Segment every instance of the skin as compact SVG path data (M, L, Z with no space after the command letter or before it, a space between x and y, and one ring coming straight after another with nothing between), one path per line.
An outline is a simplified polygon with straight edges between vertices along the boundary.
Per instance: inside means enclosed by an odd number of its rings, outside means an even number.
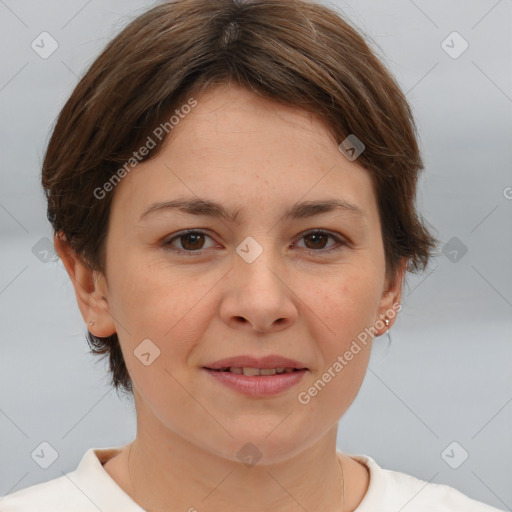
M74 284L80 310L93 335L104 337L117 332L134 388L137 428L128 465L128 445L104 465L106 471L141 507L153 510L199 510L213 512L242 508L251 512L272 509L288 512L302 510L341 511L341 477L336 456L337 423L356 397L366 372L372 340L305 406L296 399L299 392L307 390L350 346L357 335L383 317L401 297L404 266L391 282L385 278L385 261L377 203L368 171L344 156L322 120L300 109L279 105L234 86L219 86L197 97L198 105L176 126L159 155L139 165L116 186L108 228L105 274L90 272L60 236L55 239L56 248ZM297 386L270 398L249 398L220 384L201 368L211 361L239 354L277 354L301 361L309 370ZM236 222L163 208L139 219L151 204L186 196L216 200L230 210L240 209ZM343 467L345 512L356 509L368 489L369 476L365 467L344 453L339 459ZM298 201L341 198L359 207L365 215L337 210L302 219L282 219L283 211ZM264 251L253 263L247 263L234 250L248 236L253 237ZM147 367L134 355L134 350L147 337L160 349L160 355ZM261 453L261 458L252 468L240 463L236 453L250 441ZM317 239L302 232L321 228L348 242L344 246L331 237ZM173 238L179 231L192 228L205 232L204 239ZM186 249L203 253L198 256L186 256Z

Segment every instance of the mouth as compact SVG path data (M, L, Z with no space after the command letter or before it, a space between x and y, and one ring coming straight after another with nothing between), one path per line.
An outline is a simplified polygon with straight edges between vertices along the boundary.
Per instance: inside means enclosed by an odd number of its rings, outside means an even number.
M275 368L264 368L242 367L225 367L217 369L205 367L203 368L216 372L225 372L239 375L252 376L269 376L285 374L297 372L302 372L306 371L306 368L279 367Z
M272 354L264 357L260 357L253 355L237 355L215 361L209 362L203 367L206 373L212 377L214 382L251 398L270 398L291 389L301 381L309 370L302 362L277 354Z
M253 399L270 399L276 396L280 396L285 392L298 385L305 376L309 369L303 368L282 367L270 368L240 367L224 367L215 369L206 367L202 367L206 373L214 380L212 382L219 383L224 389L228 388L233 392L240 394Z

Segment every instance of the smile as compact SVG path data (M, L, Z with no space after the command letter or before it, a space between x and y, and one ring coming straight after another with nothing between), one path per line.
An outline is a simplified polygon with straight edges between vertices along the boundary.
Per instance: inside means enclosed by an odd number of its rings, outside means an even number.
M228 367L216 370L208 368L203 368L215 381L228 388L249 397L256 398L263 398L273 396L288 390L299 383L308 371L307 369L284 368L275 368L263 369L247 367Z
M237 367L227 367L212 371L229 372L235 374L243 375L248 376L259 376L257 375L269 376L279 374L296 372L301 370L294 368L286 368L282 367L276 368L265 368Z

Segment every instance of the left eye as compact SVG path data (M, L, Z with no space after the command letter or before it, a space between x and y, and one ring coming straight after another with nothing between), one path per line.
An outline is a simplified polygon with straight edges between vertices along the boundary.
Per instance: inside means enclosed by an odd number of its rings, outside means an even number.
M205 238L212 240L211 237L202 231L196 230L191 230L177 235L165 242L164 246L171 246L175 251L190 255L199 254L204 247ZM332 248L337 245L342 246L346 245L344 241L339 237L327 231L321 230L316 230L301 234L300 240L309 240L309 245L304 248L308 251L317 252L327 252L333 250L339 249L339 247ZM325 244L329 238L333 239L335 243L326 249ZM179 241L182 247L176 247L173 241Z
M312 250L314 251L318 249L325 249L324 243L328 238L332 238L336 243L344 245L342 240L338 237L331 233L323 230L316 230L302 235L301 239L310 239L313 243L313 247L306 247L307 250ZM332 250L331 248L326 250Z

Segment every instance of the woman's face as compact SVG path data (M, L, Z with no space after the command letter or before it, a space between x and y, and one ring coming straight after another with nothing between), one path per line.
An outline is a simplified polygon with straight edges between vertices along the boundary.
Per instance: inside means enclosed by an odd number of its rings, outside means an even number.
M264 100L243 89L220 87L195 98L198 104L172 129L172 136L156 157L136 166L115 188L107 239L105 296L108 302L110 329L117 332L133 384L139 424L154 425L156 436L177 436L210 452L235 460L240 449L250 442L269 460L278 460L326 436L356 397L367 368L371 345L358 342L360 349L349 362L343 357L359 334L383 317L399 298L401 284L385 282L385 262L377 205L368 172L345 157L320 121L303 111ZM204 368L215 361L242 354L260 358L273 354L299 361L306 368L297 384L268 396L249 396L224 384ZM215 202L236 218L224 218L203 207L201 215L163 205L175 200ZM298 208L299 203L340 200L355 208L314 209ZM331 377L315 395L307 392L331 368ZM341 371L332 370L339 357L345 362ZM183 231L192 229L202 232L183 237ZM296 215L284 215L294 208Z

